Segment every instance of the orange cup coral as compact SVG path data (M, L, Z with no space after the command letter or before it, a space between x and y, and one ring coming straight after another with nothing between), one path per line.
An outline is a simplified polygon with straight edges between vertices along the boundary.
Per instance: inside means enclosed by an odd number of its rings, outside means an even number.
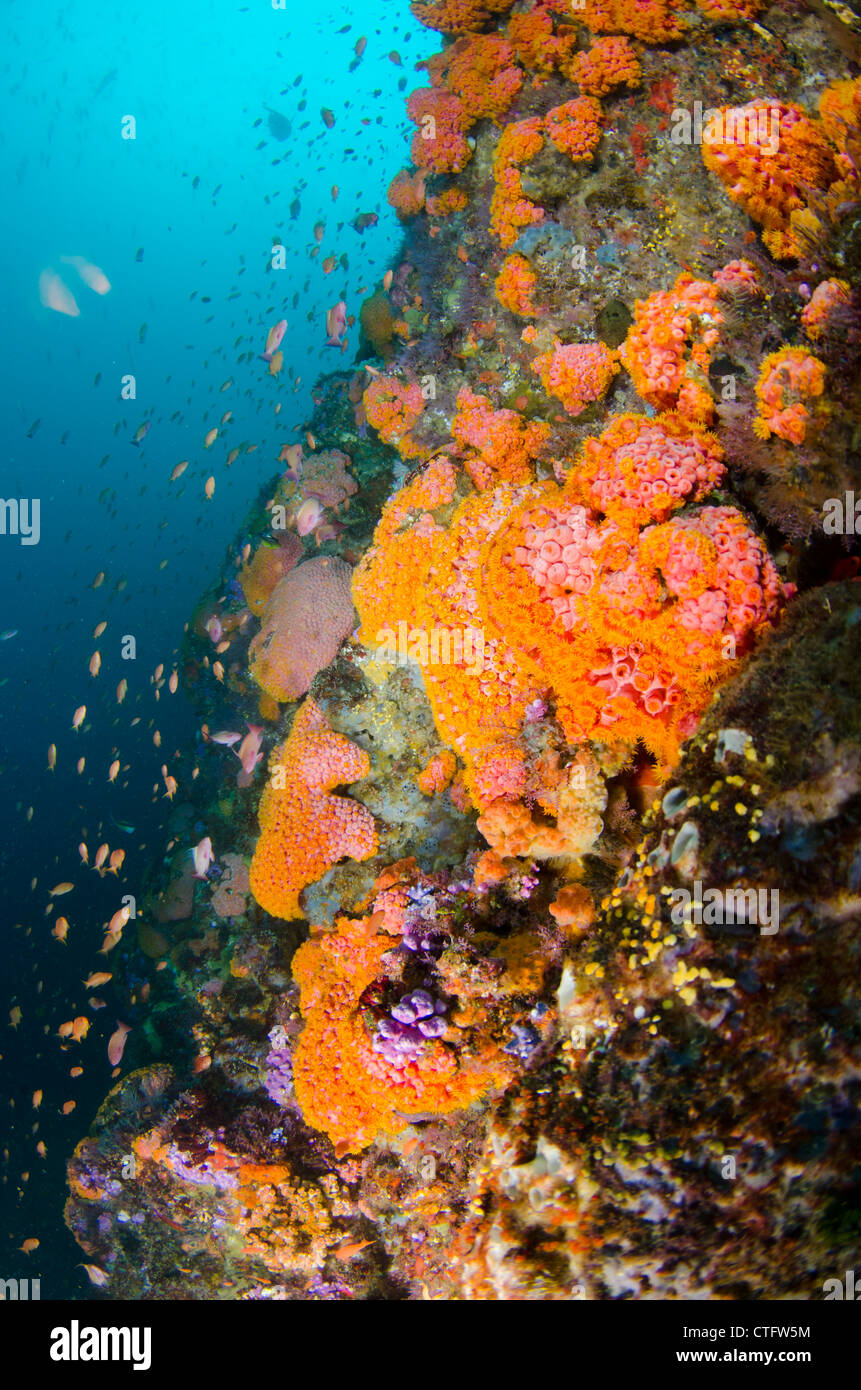
M271 757L267 783L262 794L259 809L260 834L250 868L250 886L256 902L273 916L286 919L302 917L299 895L302 889L321 878L336 862L346 857L361 861L377 853L378 843L373 815L362 804L332 793L333 788L363 779L371 769L368 755L348 738L333 731L315 701L308 698L297 713L289 737Z
M363 396L364 409L369 424L377 430L384 442L395 446L404 458L417 457L422 452L408 433L418 421L424 409L424 400L419 383L402 381L394 376L382 376L371 382Z
M738 108L725 107L716 112L703 131L702 155L705 165L721 179L731 199L764 228L762 241L777 259L798 257L802 246L792 229L792 215L806 207L806 188L825 190L838 178L838 167L822 126L810 118L800 107L769 99L758 99Z
M753 422L754 431L760 439L767 439L773 434L795 445L803 443L810 414L805 402L823 395L825 380L825 366L821 361L801 348L784 348L767 356L762 362L755 388L759 411Z
M606 392L615 373L619 370L616 355L599 342L586 344L558 345L552 351L538 356L532 363L532 370L538 374L546 391L561 401L566 411L573 416L581 414L588 404L600 399Z
M456 1047L438 1038L428 1038L419 1055L398 1066L376 1050L362 1014L362 994L383 972L383 957L397 945L397 938L378 934L384 913L354 921L339 917L334 932L320 932L300 947L293 959L292 972L300 988L300 1007L305 1022L292 1059L295 1093L304 1119L309 1125L328 1134L339 1154L365 1148L380 1135L394 1135L405 1129L412 1114L445 1115L464 1108L510 1077L511 1068L494 1048L453 1027L450 1031L459 1035Z

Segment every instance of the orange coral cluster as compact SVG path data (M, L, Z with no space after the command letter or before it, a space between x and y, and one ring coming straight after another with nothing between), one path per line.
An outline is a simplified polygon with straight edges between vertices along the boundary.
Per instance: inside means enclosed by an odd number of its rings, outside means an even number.
M692 420L706 422L712 420L714 401L708 386L708 369L723 317L718 307L719 287L711 282L698 280L688 273L681 273L670 291L655 293L635 303L634 321L620 350L620 357L631 375L637 392L649 404L659 409L675 408Z
M482 118L498 120L506 113L522 85L522 72L513 65L514 51L511 45L499 35L472 35L460 38L446 54L448 70L446 84L450 92L457 95L461 102L467 128Z
M495 281L494 285L496 296L501 304L512 313L524 317L534 317L539 311L534 304L533 299L536 283L536 277L527 259L518 253L507 256Z
M759 411L753 422L754 431L760 439L768 439L772 434L793 444L801 444L804 440L810 411L805 403L822 395L825 382L825 366L821 361L801 348L784 348L768 355L762 362L755 388Z
M763 242L776 259L798 257L802 245L792 225L793 216L806 208L808 189L825 191L838 180L840 171L822 124L815 122L798 106L760 98L741 107L720 109L703 130L702 154L705 165L721 179L731 199L763 227Z
M846 307L851 301L850 287L848 281L837 279L828 279L818 285L802 312L801 319L807 334L811 341L816 342L831 329L836 321L839 310Z
M456 212L464 210L469 202L466 193L459 189L452 187L440 194L428 197L426 206L429 216L437 218L444 218Z
M401 218L406 219L417 215L425 208L426 185L423 171L401 170L390 183L387 194L387 200Z
M684 26L676 14L677 0L589 0L583 11L582 20L592 32L627 34L651 44L661 44L684 35Z
M364 392L363 403L368 423L377 430L384 442L397 448L403 458L419 457L421 450L408 433L419 420L424 408L424 401L419 383L402 381L397 377L391 375L375 378Z
M275 917L289 919L303 916L298 896L305 887L318 880L342 857L365 861L376 853L378 844L373 815L360 803L331 794L334 787L355 782L366 776L371 768L367 754L345 736L334 733L316 702L308 698L297 713L289 737L272 755L268 778L259 806L260 833L250 868L250 889L261 907Z
M548 74L558 67L564 69L576 40L576 33L573 29L567 33L554 34L553 21L547 9L537 6L529 11L512 15L509 22L508 31L519 62L530 71L541 74Z
M446 508L454 496L456 478L453 467L445 457L437 457L431 461L417 478L403 488L385 505L375 533L373 546L362 558L353 575L353 591L363 626L362 640L369 645L378 645L383 639L376 634L390 630L390 626L407 612L429 562L434 545L443 532L432 516L433 509ZM385 566L377 562L384 553L386 558Z
M623 85L635 88L641 84L641 68L634 50L629 40L624 37L602 37L595 41L587 52L575 54L567 70L568 75L578 84L585 95L595 97L606 95L616 86Z
M591 158L600 140L601 105L591 96L581 96L548 111L544 120L545 129L555 147L576 163Z
M494 410L487 397L475 394L466 386L458 393L457 410L452 426L454 437L463 448L476 451L467 457L465 466L474 484L480 491L500 480L505 480L517 483L531 480L534 475L533 460L539 456L549 436L549 427L538 423L526 423L516 411L508 409Z
M374 595L386 589L388 622L453 631L480 630L484 637L480 662L459 661L425 670L425 684L440 737L464 759L466 785L474 804L486 812L496 800L517 801L527 795L530 773L521 736L531 708L552 691L558 721L570 742L590 737L623 742L640 738L657 755L671 761L710 696L711 688L731 671L726 644L744 649L777 615L782 591L766 550L732 508L707 508L685 521L665 519L683 504L703 497L722 476L721 452L712 437L674 415L621 417L585 449L581 467L574 467L565 486L506 482L463 500L444 528L425 515L398 537L401 547L415 534L410 582L395 594L388 580L388 540L379 529L353 595L362 620L362 640L373 643Z
M445 749L430 760L417 778L417 784L422 793L429 796L442 792L450 785L454 777L457 765L456 759L450 750Z
M696 0L697 8L709 18L718 22L730 22L753 19L763 8L764 0Z
M540 376L545 391L559 399L568 413L574 416L581 414L588 404L600 399L606 392L614 375L619 369L615 354L600 343L565 345L557 344L552 351L540 355L532 362L532 370Z
M407 104L408 114L418 127L411 145L412 162L419 168L434 173L456 173L463 169L471 157L471 150L465 135L466 122L462 104L457 96L436 88L420 88L412 93Z
M451 1025L452 1043L439 1038L428 1039L420 1055L397 1066L375 1050L362 1013L362 994L383 972L383 959L397 944L397 939L377 932L386 922L382 912L357 920L338 918L334 932L320 932L300 947L292 961L292 973L300 988L300 1008L305 1022L292 1059L295 1092L303 1117L309 1125L328 1134L339 1155L368 1147L380 1134L395 1135L407 1127L410 1115L445 1115L464 1108L510 1077L510 1070L496 1049L483 1042L471 1043L464 1032Z
M543 149L543 121L539 116L508 124L499 139L493 161L494 191L491 203L490 229L499 239L504 248L511 246L524 228L543 218L543 211L530 201L524 193L519 168Z
M491 17L502 13L511 8L514 0L411 0L410 7L414 15L424 26L448 35L464 34L481 28Z
M544 117L537 116L506 125L500 137L493 162L494 192L491 204L490 228L505 248L512 245L524 228L543 218L543 210L530 201L524 193L520 168L543 150L545 131L557 149L576 163L591 158L600 139L601 106L594 98L583 96L549 110Z
M329 1251L343 1239L344 1231L337 1227L332 1218L350 1216L352 1209L337 1178L331 1173L313 1181L299 1176L289 1165L258 1162L233 1152L219 1140L210 1141L205 1159L197 1164L191 1162L187 1153L165 1138L157 1127L132 1139L132 1148L138 1164L152 1163L163 1170L166 1182L197 1183L218 1187L222 1218L239 1238L241 1255L261 1262L272 1274L313 1273L321 1268ZM177 1210L183 1209L179 1188ZM189 1230L187 1239L195 1239Z

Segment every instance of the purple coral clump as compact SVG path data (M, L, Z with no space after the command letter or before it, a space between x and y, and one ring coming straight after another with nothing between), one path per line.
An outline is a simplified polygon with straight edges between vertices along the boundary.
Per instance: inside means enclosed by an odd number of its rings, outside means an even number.
M411 952L429 959L439 959L449 942L449 937L445 932L433 925L436 917L437 907L432 888L421 884L408 889L408 905L405 912L402 936L402 946Z
M267 1069L265 1083L266 1092L273 1101L283 1109L291 1101L293 1086L292 1063L288 1037L282 1025L276 1025L269 1033L270 1048L266 1059Z
M394 1065L402 1066L417 1057L428 1039L441 1036L445 1032L446 1024L442 1016L446 1011L447 1006L442 1000L433 998L426 990L418 989L404 996L390 1010L390 1016L382 1019L379 1024L372 1043L373 1049Z

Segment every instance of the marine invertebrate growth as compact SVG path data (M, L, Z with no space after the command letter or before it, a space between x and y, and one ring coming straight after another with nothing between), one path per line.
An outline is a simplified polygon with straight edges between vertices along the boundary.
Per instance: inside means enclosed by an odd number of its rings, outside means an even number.
M405 382L394 376L383 376L373 380L364 393L363 402L367 420L379 433L384 442L395 446L404 458L417 457L421 452L409 432L417 422L424 409L424 400L420 385L416 382Z
M768 439L773 434L793 444L803 443L810 414L807 403L822 395L825 382L825 366L821 361L801 348L784 348L767 356L762 362L755 388L758 411L753 423L754 432L762 439Z
M698 280L684 271L670 290L656 292L635 303L634 321L618 354L630 373L637 391L646 402L662 410L675 406L691 419L707 422L712 418L714 405L708 382L708 369L723 317L718 307L719 287L713 282Z
M249 647L250 668L256 681L269 696L278 701L296 701L307 691L315 675L333 661L341 644L352 629L354 613L350 596L351 567L338 557L319 557L307 561L289 572L275 586L263 614L261 629Z
M532 364L532 370L538 374L546 391L561 401L569 415L577 416L591 403L602 398L619 368L615 355L601 343L564 345L557 344L554 349L537 357Z
M513 0L411 0L410 8L417 19L427 27L449 35L463 34L478 29L492 17L503 13L512 7Z
M288 739L272 754L267 782L259 806L260 833L250 868L250 888L257 902L273 916L288 919L303 916L298 895L342 858L367 859L377 852L378 842L373 816L362 804L331 793L335 787L365 778L370 768L369 756L348 738L333 731L315 701L308 698L297 713Z
M327 1133L340 1154L365 1148L380 1134L395 1135L406 1127L412 1114L445 1115L464 1108L509 1077L512 1071L497 1049L441 1021L437 1013L434 1028L420 1023L435 1013L433 1002L412 994L393 1007L393 1022L373 1037L363 1017L363 995L384 972L383 961L399 940L379 931L381 912L358 920L339 918L334 932L319 932L298 949L291 968L300 988L300 1006L305 1024L292 1059L295 1091L305 1122Z
M776 259L798 257L802 246L792 228L792 214L806 207L806 189L825 190L839 177L834 155L822 125L812 120L800 107L763 97L740 107L725 107L717 111L703 131L702 156L706 166L722 180L730 198L763 227L763 242Z

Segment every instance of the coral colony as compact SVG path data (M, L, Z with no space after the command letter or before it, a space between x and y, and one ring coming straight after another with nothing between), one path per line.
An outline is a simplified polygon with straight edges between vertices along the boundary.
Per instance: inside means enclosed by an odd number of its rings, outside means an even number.
M406 162L384 176L403 234L392 268L360 308L357 361L339 353L315 390L316 411L240 531L232 561L188 625L183 678L203 724L202 773L179 852L151 892L141 946L174 989L150 1035L192 1039L180 1054L142 1049L69 1164L68 1225L117 1298L811 1299L852 1262L857 1206L852 1020L857 988L860 720L849 677L861 658L851 447L860 425L861 79L846 77L842 50L808 11L751 0L515 0L413 0L429 53L405 109L412 127ZM210 838L213 864L191 877L192 820ZM326 332L338 348L348 319L339 305ZM130 1153L138 1181L118 1182Z

